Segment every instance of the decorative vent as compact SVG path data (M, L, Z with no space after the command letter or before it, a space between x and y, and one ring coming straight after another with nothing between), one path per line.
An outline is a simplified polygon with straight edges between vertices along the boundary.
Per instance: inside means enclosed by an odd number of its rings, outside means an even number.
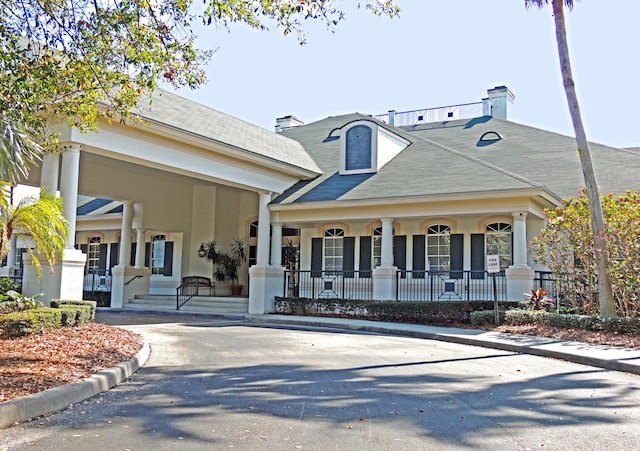
M481 136L477 144L477 146L481 147L483 146L487 146L503 139L503 137L498 133L494 131L488 131L481 135Z

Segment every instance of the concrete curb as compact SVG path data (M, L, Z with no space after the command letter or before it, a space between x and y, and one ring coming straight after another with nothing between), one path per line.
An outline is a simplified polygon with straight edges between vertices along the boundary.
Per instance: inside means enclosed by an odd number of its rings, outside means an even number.
M60 410L72 404L82 401L116 386L136 372L148 360L150 353L150 348L145 339L142 349L131 360L121 363L114 368L101 371L82 381L49 389L30 396L0 403L0 430L17 423L25 421Z
M472 329L463 329L409 324L317 317L299 317L284 315L247 315L244 322L258 324L276 324L334 328L436 340L553 358L600 368L631 373L640 374L640 350L598 345L542 337L483 331Z

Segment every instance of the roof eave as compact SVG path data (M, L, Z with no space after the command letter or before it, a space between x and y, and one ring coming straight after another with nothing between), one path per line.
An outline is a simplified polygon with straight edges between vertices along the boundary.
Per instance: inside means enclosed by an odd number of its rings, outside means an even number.
M288 203L270 204L270 210L275 211L317 209L343 208L356 207L376 207L388 205L391 200L395 204L406 204L433 203L447 201L483 200L492 199L501 199L517 197L537 197L541 198L550 204L550 206L560 206L563 200L544 187L534 187L532 188L475 192L466 192L446 194L428 195L405 197L388 197L372 199L352 200L343 200L321 201L298 203Z

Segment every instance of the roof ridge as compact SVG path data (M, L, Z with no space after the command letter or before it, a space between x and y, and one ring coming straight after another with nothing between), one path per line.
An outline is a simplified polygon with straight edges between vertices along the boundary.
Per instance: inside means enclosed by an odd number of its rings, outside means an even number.
M420 140L439 148L443 150L479 164L520 181L528 184L534 187L544 187L544 185L539 184L527 178L517 174L473 156L463 152L461 152L432 140L419 136L414 135L415 139Z

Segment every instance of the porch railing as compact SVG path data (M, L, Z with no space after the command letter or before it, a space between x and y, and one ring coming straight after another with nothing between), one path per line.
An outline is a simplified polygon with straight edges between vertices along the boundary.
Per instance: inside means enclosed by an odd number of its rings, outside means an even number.
M98 306L103 307L110 306L110 298L112 287L112 278L110 270L106 269L100 270L86 270L84 274L83 285L83 299L96 301Z
M83 283L83 291L87 291L92 292L96 291L105 292L111 292L111 274L109 269L105 269L103 270L89 270L85 271Z
M474 271L470 270L460 271L423 271L410 270L397 272L397 300L412 301L466 300L494 300L493 275L485 271ZM497 300L502 301L507 300L507 285L504 270L496 275L496 292Z
M311 298L337 298L359 300L366 300L372 298L373 292L372 271L321 271L300 270L296 271L286 271L284 280L285 288L285 292L287 296Z
M492 276L485 271L397 271L397 277L396 300L407 301L470 300L494 300ZM286 271L284 281L284 291L286 296L311 298L335 298L359 300L366 300L373 299L373 286L372 271L322 271L300 270L298 271ZM503 271L496 276L496 288L498 300L506 300L506 279Z

